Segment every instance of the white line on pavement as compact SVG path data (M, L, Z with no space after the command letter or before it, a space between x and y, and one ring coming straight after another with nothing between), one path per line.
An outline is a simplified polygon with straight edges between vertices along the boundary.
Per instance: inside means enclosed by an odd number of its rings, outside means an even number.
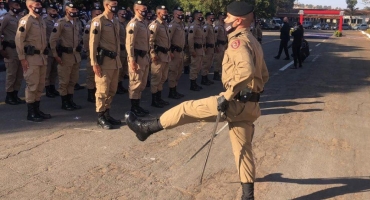
M327 40L325 39L321 42L325 42Z
M312 61L313 62L315 62L320 55L317 55L317 57L316 55Z
M285 70L295 62L293 61L291 61L291 62L287 64L283 67L278 70L283 71Z
M312 50L313 49L308 50L311 52Z
M322 44L320 43L315 46L317 47L321 45Z

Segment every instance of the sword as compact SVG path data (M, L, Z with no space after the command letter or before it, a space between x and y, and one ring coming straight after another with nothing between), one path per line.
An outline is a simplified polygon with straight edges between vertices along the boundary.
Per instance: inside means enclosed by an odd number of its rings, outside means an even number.
M203 177L204 173L206 167L210 152L213 142L213 138L214 139L218 124L220 120L222 113L223 112L219 111L217 116L216 120L212 133L210 141L209 149L208 150L205 161L202 172L200 179L200 184L202 184Z

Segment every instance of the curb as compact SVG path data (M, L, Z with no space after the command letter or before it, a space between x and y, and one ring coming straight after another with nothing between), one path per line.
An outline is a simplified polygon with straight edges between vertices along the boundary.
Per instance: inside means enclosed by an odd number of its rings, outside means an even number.
M370 34L365 32L366 31L362 31L361 30L362 34L366 35L368 35L366 36L370 38Z

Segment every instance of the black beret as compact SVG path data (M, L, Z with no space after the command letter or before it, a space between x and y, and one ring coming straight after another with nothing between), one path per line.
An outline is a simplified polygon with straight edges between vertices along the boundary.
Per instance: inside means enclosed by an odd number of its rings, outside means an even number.
M27 0L25 1L30 1L42 3L42 1L40 0Z
M140 1L135 1L134 4L141 5L145 5L143 1L139 0Z
M173 9L179 11L183 11L183 8L179 6L177 6Z
M207 17L211 15L216 15L212 12L207 12L206 14L206 18Z
M158 9L162 9L167 10L166 6L162 5L158 6L156 7L157 11Z
M93 6L91 10L101 10L101 7L97 6L94 6L94 8Z
M227 12L234 16L244 16L252 12L253 12L254 8L255 7L249 4L244 1L235 1L231 3L227 6Z
M226 13L222 12L220 12L219 11L218 16L226 16Z

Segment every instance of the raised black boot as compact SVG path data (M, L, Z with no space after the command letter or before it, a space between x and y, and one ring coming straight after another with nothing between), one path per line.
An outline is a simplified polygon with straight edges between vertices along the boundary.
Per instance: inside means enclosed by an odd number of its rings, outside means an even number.
M168 98L176 99L180 99L182 97L177 94L175 89L177 88L175 87L173 88L168 88L170 89L169 92Z
M177 92L177 86L175 86L175 89L174 89L177 95L181 98L185 96L185 95L182 94Z
M7 92L6 99L5 98L5 103L11 105L17 105L19 104L14 96L14 93L12 92Z
M26 102L26 101L19 98L18 95L18 91L14 90L13 93L14 98L18 103L19 104L25 104Z
M95 93L95 89L88 89L88 95L87 100L88 102L95 103L96 102Z
M190 67L188 66L184 66L184 74L189 74L190 72Z
M202 89L198 84L197 86L196 80L190 80L191 82L190 90L195 91L200 91Z
M122 124L121 120L117 120L110 116L109 109L107 109L104 114L104 116L107 121L113 125L120 125Z
M157 99L159 102L160 103L165 106L170 104L168 103L170 102L165 101L160 97L162 96L161 93L163 91L158 91L157 94Z
M45 86L45 89L46 97L53 98L55 98L55 96L53 92L51 90L50 86Z
M150 135L159 131L163 130L163 128L159 121L159 119L145 120L138 119L137 116L132 112L129 111L125 113L125 119L126 123L132 131L136 133L136 137L141 141L145 141Z
M162 108L165 106L158 101L157 93L152 93L152 101L151 106L158 108Z
M62 105L61 108L68 111L71 111L75 110L70 103L68 99L68 97L66 94L65 96L61 96L62 101Z
M134 114L135 113L136 116L143 117L147 114L143 112L140 108L137 102L137 99L131 99L131 110Z
M221 81L221 77L219 73L220 72L214 72L213 80L217 81Z
M242 183L242 189L243 193L241 199L242 200L254 200L254 183Z
M60 96L60 93L55 89L55 85L51 85L49 86L51 91L54 95L55 96Z
M104 114L106 113L104 112L98 112L97 126L104 129L111 129L113 128L111 123L106 119Z
M73 98L73 94L68 94L67 97L68 95L68 99L71 106L75 109L81 109L82 107L78 105L75 103L74 104Z
M43 120L41 116L35 111L35 107L34 103L27 103L28 112L27 116L27 120L35 122L41 122Z
M41 111L40 108L40 101L35 101L34 105L35 107L35 112L39 114L41 117L41 118L46 119L50 119L51 117L51 115L50 114L46 114Z
M208 86L212 84L207 80L207 76L202 76L201 83L201 85L205 85Z

